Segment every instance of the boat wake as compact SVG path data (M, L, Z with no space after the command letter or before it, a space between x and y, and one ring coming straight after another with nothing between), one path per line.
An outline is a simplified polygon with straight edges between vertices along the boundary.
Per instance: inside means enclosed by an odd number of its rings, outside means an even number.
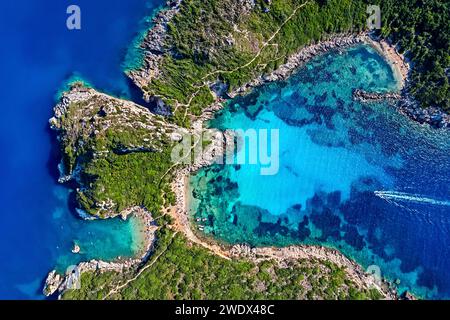
M401 202L408 202L428 204L444 206L450 206L450 201L434 199L421 195L402 192L390 191L373 191L376 196L389 202L393 201L394 202L398 201Z

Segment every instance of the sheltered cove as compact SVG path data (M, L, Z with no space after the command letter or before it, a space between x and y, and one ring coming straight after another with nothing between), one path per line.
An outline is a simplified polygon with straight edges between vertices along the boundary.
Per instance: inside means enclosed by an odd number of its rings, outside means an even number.
M304 246L293 246L285 248L250 248L244 245L238 245L231 247L220 245L198 237L191 229L189 218L186 211L186 177L191 173L209 164L212 158L207 157L196 161L193 165L176 171L175 178L172 184L172 188L176 196L176 206L166 208L168 213L175 218L174 227L185 235L191 241L198 244L227 259L243 257L255 260L268 259L274 259L281 263L286 259L315 258L329 260L340 266L346 267L348 274L355 282L363 287L369 287L375 284L373 278L365 274L361 267L348 259L336 250L328 249L324 247ZM316 56L335 49L339 50L360 43L373 43L365 33L358 35L350 35L336 36L329 40L304 48L290 58L287 63L283 65L271 74L267 76L257 78L252 82L229 93L230 98L239 94L244 94L253 88L266 82L282 80L289 76L292 72L312 58ZM82 272L96 270L114 271L121 272L141 263L143 259L135 259L122 262L107 263L96 261L80 264L79 267ZM222 108L223 98L217 97L215 101L210 107L206 108L192 127L192 132L197 133L203 131L203 123L213 117L215 112ZM403 67L397 68L400 64L392 57L392 50L388 50L387 60L397 62L390 65L397 70L396 74L400 74L403 84L407 75ZM155 19L167 23L176 11L168 11L170 16L164 15L164 11ZM144 212L143 219L145 225L152 225L152 220L149 212L140 208ZM395 294L389 290L382 289L386 298L396 298ZM129 72L130 77L137 83L141 81L135 73ZM157 61L146 59L146 65L157 65ZM48 290L54 292L58 290L63 292L64 288L61 284L54 290ZM148 241L149 245L147 253L151 253L151 245L152 241ZM209 150L211 154L215 151L214 146L210 146ZM147 230L149 234L154 232L153 226ZM158 27L158 22L153 30L165 30ZM144 80L149 74L141 74ZM49 275L55 277L55 272ZM48 280L49 285L53 282Z

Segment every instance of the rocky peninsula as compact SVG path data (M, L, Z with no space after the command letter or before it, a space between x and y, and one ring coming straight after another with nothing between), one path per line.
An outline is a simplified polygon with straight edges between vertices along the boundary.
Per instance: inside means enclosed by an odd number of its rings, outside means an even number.
M399 93L391 92L387 93L367 92L363 90L357 89L353 91L353 99L364 103L372 103L382 101L388 101L392 103L402 99L402 95Z
M264 261L275 261L280 268L286 267L288 262L301 259L327 261L345 270L346 277L361 290L375 289L386 299L396 298L396 294L383 283L378 283L359 266L337 251L321 247L299 246L284 248L250 248L244 245L229 247L204 239L192 231L187 211L186 176L204 166L210 164L220 151L219 145L210 144L201 159L194 159L193 165L185 166L170 161L170 153L174 144L180 141L181 133L200 134L204 129L204 122L212 118L225 100L247 92L263 83L285 79L313 57L334 50L339 50L362 43L373 43L362 26L355 32L346 31L338 34L324 32L319 39L292 40L284 28L295 29L316 4L306 1L289 9L281 21L272 20L266 31L251 29L269 12L258 2L250 0L228 0L218 6L211 16L192 17L186 16L191 4L179 0L168 2L168 8L159 13L141 45L145 55L140 69L128 71L128 76L142 91L145 100L157 99L159 104L170 111L167 117L155 114L146 108L125 100L114 98L78 84L62 95L60 103L54 109L55 115L50 121L51 127L58 131L63 157L61 182L76 181L77 201L87 217L108 218L120 215L125 218L137 208L145 213L149 245L147 253L158 252L154 260L146 258L107 263L96 260L78 265L79 273L109 273L118 277L131 276L127 281L138 281L143 269L170 249L171 242L181 234L186 238L190 246L198 246L227 261L246 259L257 265ZM448 126L448 115L421 108L423 114L416 116L417 120L440 126ZM52 271L48 277L46 293L65 292L68 279ZM406 91L380 96L376 94L358 91L354 98L365 101L382 99L402 100ZM163 251L153 250L156 229L172 234ZM154 215L161 212L171 220L165 227L156 227L150 213ZM415 104L402 104L399 108L412 118L419 112ZM210 23L215 19L222 28L213 28L205 22L195 30L191 26L201 18ZM396 67L401 64L392 58L393 50L382 43L386 56ZM399 67L402 83L406 83L408 68ZM293 47L282 47L287 40L295 41ZM206 35L203 42L197 41L200 32ZM111 287L106 296L119 291Z

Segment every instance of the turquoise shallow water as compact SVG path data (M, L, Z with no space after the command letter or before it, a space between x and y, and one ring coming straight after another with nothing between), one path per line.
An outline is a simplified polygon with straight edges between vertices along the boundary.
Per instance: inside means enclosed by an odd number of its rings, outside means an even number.
M54 196L60 201L60 205L55 207L52 213L52 223L56 224L58 231L72 238L60 243L56 246L57 254L55 268L60 272L65 272L67 267L76 263L93 259L100 259L108 261L113 260L119 257L125 258L132 257L143 249L143 240L140 233L140 220L131 216L126 222L119 218L104 221L100 220L82 221L65 207L72 191L62 186L54 188ZM80 246L81 250L77 255L71 252L74 243Z
M334 52L315 59L286 81L263 86L244 97L236 98L210 123L211 127L222 129L279 129L279 170L276 175L268 176L260 175L260 165L215 165L203 169L191 178L190 210L207 235L229 243L245 242L254 245L319 244L337 248L366 267L373 265L380 267L382 275L392 280L400 279L399 291L408 289L425 298L450 298L450 280L445 271L450 267L450 158L448 151L450 144L450 133L420 126L395 111L393 107L383 104L363 105L352 100L352 91L357 88L373 91L391 91L397 88L391 67L369 46L358 46L341 53Z

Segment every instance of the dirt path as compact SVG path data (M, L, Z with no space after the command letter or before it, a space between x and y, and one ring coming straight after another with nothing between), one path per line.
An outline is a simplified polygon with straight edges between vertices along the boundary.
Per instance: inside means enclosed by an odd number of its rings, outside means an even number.
M270 44L270 43L278 34L281 30L295 15L299 9L300 9L309 3L309 0L296 8L293 12L279 27L272 35L268 40L263 43L263 45L253 59L248 62L245 64L235 68L236 69L228 70L217 70L210 73L204 76L202 79L203 80L215 74L222 73L232 73L244 68L245 68L252 64L261 54L264 49L269 45L279 45L277 44Z
M268 40L264 42L262 46L257 53L250 61L243 65L237 67L231 70L216 70L205 75L205 76L200 79L205 82L198 86L193 86L198 89L198 90L192 94L187 104L180 104L177 100L176 103L174 112L176 112L179 107L187 107L184 115L184 119L187 117L188 109L194 97L197 95L201 88L207 85L207 81L206 83L205 80L214 75L224 73L228 73L226 74L232 73L249 66L257 59L258 59L264 49L269 45L274 46L278 46L278 44L272 44L270 43L278 34L282 29L295 15L298 11L300 9L309 3L309 0L296 8L292 13L278 28L269 38Z
M103 296L102 300L105 300L113 294L117 293L119 291L127 286L132 282L136 280L143 272L154 265L154 264L159 258L161 256L166 252L168 248L171 244L173 240L173 239L178 232L174 232L171 238L171 241L164 250L159 253L153 260L152 262L147 264L139 270L139 271L133 278L129 279L124 283L115 287L114 289L110 290L108 294L104 297Z

